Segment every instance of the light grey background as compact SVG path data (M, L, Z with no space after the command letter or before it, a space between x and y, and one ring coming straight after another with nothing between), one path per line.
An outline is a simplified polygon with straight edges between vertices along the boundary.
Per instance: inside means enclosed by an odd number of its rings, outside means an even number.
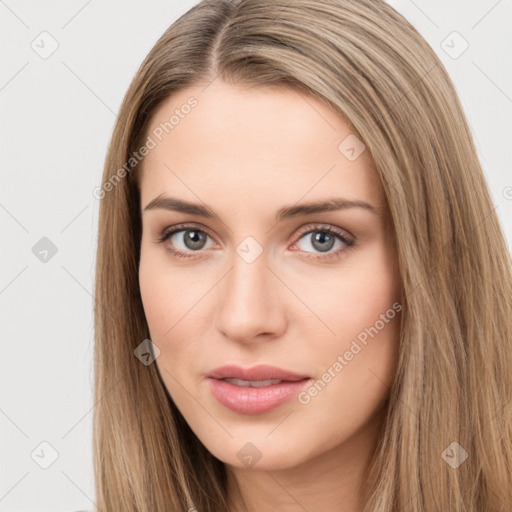
M121 100L140 63L166 28L197 1L55 0L45 2L0 0L0 162L1 178L0 199L1 252L0 279L1 345L0 372L0 511L72 511L91 508L95 499L91 450L93 333L92 328L93 287L98 201L91 192L99 185L106 149ZM508 243L512 247L512 71L511 0L431 0L425 1L395 0L389 2L415 25L439 55L455 83L470 122L492 194ZM46 254L46 263L36 257L43 237L47 237L58 251ZM58 47L51 56L46 55L56 43Z

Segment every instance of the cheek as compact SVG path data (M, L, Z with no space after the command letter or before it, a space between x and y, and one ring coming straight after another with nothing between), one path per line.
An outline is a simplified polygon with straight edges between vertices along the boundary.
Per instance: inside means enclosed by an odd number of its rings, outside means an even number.
M340 315L334 329L341 334L341 338L345 340L347 335L352 339L356 338L364 344L365 340L373 339L376 335L383 339L392 338L394 334L397 315L401 309L399 291L395 281L389 270L364 276L354 275L346 287L351 291L339 298Z
M315 300L318 314L335 334L318 336L314 356L318 364L319 373L315 386L306 390L302 403L318 410L332 410L332 404L343 404L342 408L332 411L332 415L349 429L366 421L385 398L394 379L399 348L400 324L402 305L400 301L400 277L396 266L385 250L376 250L367 258L358 258L353 265L347 265L339 275L322 282L323 300L317 295L319 289L308 297Z
M354 289L353 300L345 303L348 339L343 338L343 353L348 364L343 371L346 371L346 378L355 380L364 389L373 389L376 393L388 387L393 379L397 360L400 331L400 323L402 306L400 299L399 276L395 274L393 269L383 264L374 272L368 273L366 279L361 275L359 280L359 286ZM343 329L343 325L337 324L338 329Z
M146 249L143 243L141 251L141 258L139 268L139 286L145 314L149 328L155 342L157 338L170 337L170 330L186 313L192 306L194 299L194 287L190 283L190 276L176 268L169 265L168 257L162 247L157 250L152 248Z
M304 274L296 281L294 290L300 297L304 297L305 301L315 317L311 316L311 327L322 333L322 338L331 342L330 346L337 345L342 346L360 334L363 339L364 333L378 322L377 329L390 332L392 328L386 323L386 328L382 330L383 326L381 316L391 309L385 320L395 317L394 303L400 301L400 276L393 257L392 248L388 247L380 240L376 240L374 244L366 250L355 253L343 264L329 272L324 269L316 269ZM296 317L295 322L299 324L305 322Z
M396 374L399 349L400 313L387 304L381 307L379 301L372 304L364 303L360 306L365 312L359 314L357 320L341 314L336 328L344 333L333 343L323 343L316 348L314 355L319 370L315 380L299 397L303 412L301 424L297 426L296 434L300 435L300 429L323 430L322 446L326 450L349 438L362 429L375 423L376 415L387 396ZM387 321L378 318L382 312Z
M139 282L141 297L145 314L152 339L156 344L156 339L162 336L171 326L171 319L169 313L172 309L168 307L173 295L172 288L167 285L169 279L160 270L158 266L152 265L146 260L141 259L141 264L139 270Z
M201 300L207 290L198 282L194 282L194 276L175 267L171 268L161 256L146 255L142 251L139 269L139 284L144 311L152 342L161 350L156 362L167 388L173 395L180 392L180 383L185 385L196 372L195 366L202 356L200 340L205 337L201 330L205 324L202 318L205 314Z

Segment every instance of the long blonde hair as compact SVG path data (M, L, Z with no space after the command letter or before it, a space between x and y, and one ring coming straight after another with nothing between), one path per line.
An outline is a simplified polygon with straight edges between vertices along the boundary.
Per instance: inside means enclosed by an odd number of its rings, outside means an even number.
M319 98L342 116L369 150L386 193L396 239L404 296L398 368L380 441L365 482L366 512L510 512L512 508L512 264L465 116L451 80L436 54L408 21L382 0L202 0L168 28L146 57L125 95L106 157L101 192L95 292L95 363L94 462L98 510L111 512L228 511L225 465L206 450L174 405L154 365L143 365L133 352L149 335L138 286L138 268L141 237L140 196L134 152L143 145L151 116L165 98L180 89L218 79L235 84L290 87Z

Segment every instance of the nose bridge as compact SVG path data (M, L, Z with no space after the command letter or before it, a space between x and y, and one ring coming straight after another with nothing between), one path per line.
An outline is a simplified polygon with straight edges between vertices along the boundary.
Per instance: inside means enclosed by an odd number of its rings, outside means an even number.
M276 334L283 326L284 316L278 305L278 299L275 288L271 282L275 278L267 266L269 262L262 249L256 254L257 247L250 242L246 243L242 242L233 254L231 269L226 278L223 286L220 291L217 319L217 328L232 339L247 340L263 333L270 334Z

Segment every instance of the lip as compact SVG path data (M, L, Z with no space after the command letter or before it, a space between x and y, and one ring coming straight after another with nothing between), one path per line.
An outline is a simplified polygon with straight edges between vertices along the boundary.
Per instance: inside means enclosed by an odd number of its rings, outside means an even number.
M308 375L295 373L278 367L262 364L247 368L243 368L236 365L227 365L217 368L208 374L208 377L215 379L234 378L245 380L260 380L277 379L289 381L297 381L310 378Z
M296 373L276 367L267 365L259 365L249 368L244 368L234 365L227 365L214 370L207 375L211 392L218 402L235 413L250 415L259 414L271 411L284 404L299 393L310 380L309 376ZM279 379L283 382L261 387L243 387L221 380L227 378L234 378L253 381L260 380Z

